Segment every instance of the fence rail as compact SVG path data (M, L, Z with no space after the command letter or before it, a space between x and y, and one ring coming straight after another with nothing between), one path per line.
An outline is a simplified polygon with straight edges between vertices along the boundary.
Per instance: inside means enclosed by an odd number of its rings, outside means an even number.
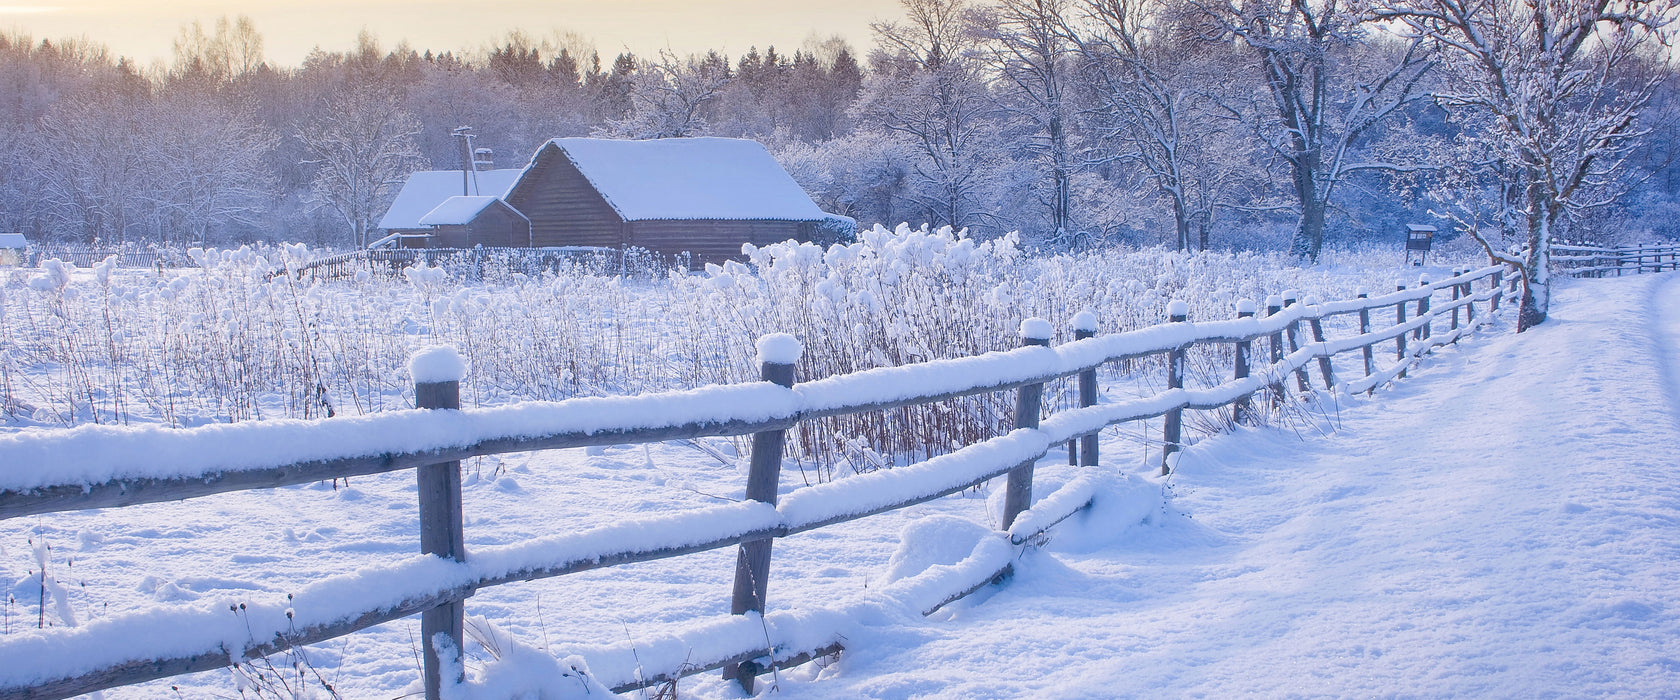
M301 265L291 272L300 277L338 279L354 277L358 272L379 273L394 273L406 267L419 264L449 268L454 273L471 278L480 278L491 263L499 271L535 274L574 264L581 264L605 273L621 274L653 269L662 260L647 251L578 246L548 247L480 247L471 248L379 248L352 251L325 256Z
M1553 263L1560 273L1575 277L1590 277L1621 276L1626 273L1636 274L1680 270L1680 244L1643 245L1624 247L1608 247L1555 243L1551 245Z
M1237 422L1253 422L1256 403L1288 401L1291 374L1296 395L1310 391L1308 371L1317 369L1323 387L1340 392L1367 392L1398 376L1434 348L1457 341L1489 320L1516 291L1518 276L1497 265L1400 288L1389 294L1326 303L1282 297L1268 299L1263 317L1253 303L1240 304L1233 320L1191 321L1176 303L1162 326L1096 336L1094 318L1076 318L1077 340L1050 348L1048 323L1023 323L1023 347L1003 352L866 371L795 384L792 356L761 343L764 382L629 397L595 398L460 411L453 381L417 383L418 409L356 418L246 423L180 430L92 426L0 436L0 518L131 505L415 468L420 483L422 555L386 568L318 581L298 592L290 610L255 605L235 612L250 643L228 648L227 612L184 610L167 619L148 618L148 636L177 639L169 655L121 632L134 622L120 617L0 639L0 654L18 671L0 671L0 698L59 698L227 665L421 613L428 697L437 697L461 645L462 602L480 588L740 545L732 612L770 630L779 618L764 606L772 544L775 539L924 502L1009 475L1001 532L940 580L917 577L883 591L928 613L1007 574L1018 547L1090 503L1094 487L1083 477L1035 503L1032 498L1033 465L1061 445L1079 465L1098 467L1095 434L1109 426L1162 417L1161 471L1168 472L1183 441L1182 411L1231 409ZM459 459L507 452L733 435L754 436L746 501L463 553ZM1011 389L1016 395L1015 430L922 462L797 489L777 499L783 434L803 420L913 405ZM838 651L839 638L817 648L795 648L760 633L757 641L668 668L645 667L636 678L603 678L617 691L716 667L749 690L757 673ZM1158 356L1166 358L1167 389L1152 396L1102 403L1094 372L1106 363ZM1185 351L1195 345L1233 345L1231 378L1211 386L1185 387ZM1080 405L1041 419L1044 383L1077 375ZM375 609L343 609L348 590L389 591ZM1327 339L1325 319L1358 315L1357 333ZM1362 370L1338 376L1332 358L1356 350ZM1376 361L1375 345L1394 343L1393 363ZM1393 309L1395 322L1372 328L1373 312ZM88 649L71 660L56 652L66 648ZM431 644L439 632L453 644ZM132 455L113 464L111 454Z

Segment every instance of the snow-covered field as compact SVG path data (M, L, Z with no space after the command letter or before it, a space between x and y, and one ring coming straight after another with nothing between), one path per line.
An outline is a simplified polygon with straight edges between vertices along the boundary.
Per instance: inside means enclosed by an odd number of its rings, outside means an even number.
M1521 336L1504 334L1442 354L1390 392L1342 406L1330 435L1244 429L1189 448L1175 475L1164 482L1166 513L1154 522L1115 533L1102 548L1065 548L1056 541L1024 559L1014 580L987 598L962 603L945 619L874 626L846 659L818 674L783 674L789 697L1180 697L1187 696L1670 697L1680 689L1680 476L1680 404L1680 276L1670 275L1564 282L1547 324Z
M1161 497L1146 522L1112 520L1121 509L1103 505L1058 527L1044 545L1021 558L1014 580L928 618L877 613L851 622L843 658L762 680L794 697L1086 697L1207 694L1665 694L1674 692L1675 602L1660 582L1673 579L1675 490L1664 481L1677 435L1673 349L1680 346L1680 283L1666 275L1566 283L1550 323L1519 338L1504 324L1434 358L1394 390L1337 402L1279 427L1215 436L1188 449L1173 478L1155 479L1133 430L1105 434L1104 459L1118 472L1149 480ZM61 625L159 604L223 610L231 600L281 604L289 590L327 574L405 558L416 549L413 477L407 472L342 482L0 522L0 580L10 581L3 634L16 634L43 619ZM468 549L739 499L745 475L728 440L506 455L465 464ZM482 590L466 607L525 644L562 656L614 644L649 649L661 636L727 612L732 550ZM969 553L981 524L996 527L1001 487L994 487L777 541L770 591L770 609L846 609L888 581ZM308 649L310 667L347 697L394 697L415 689L417 621L409 619ZM174 679L184 697L234 696L237 682L223 672ZM685 697L733 697L740 691L709 674L681 684ZM1054 454L1040 465L1040 496L1078 472ZM170 681L106 692L106 697L175 697ZM64 589L61 605L49 593L42 613L38 557ZM489 654L473 645L469 667L483 670ZM790 464L783 489L799 488L802 476Z

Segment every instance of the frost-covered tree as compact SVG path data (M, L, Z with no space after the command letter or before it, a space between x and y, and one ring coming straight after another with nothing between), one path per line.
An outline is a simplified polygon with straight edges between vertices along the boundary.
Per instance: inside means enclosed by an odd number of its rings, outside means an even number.
M709 103L718 97L729 79L727 64L716 61L706 62L695 56L680 59L669 51L660 51L658 62L645 62L640 68L630 90L631 110L624 118L609 121L598 134L614 138L644 139L677 138L701 135L708 125L703 111Z
M993 219L1000 163L996 125L988 117L994 106L976 55L978 34L973 9L965 0L903 0L907 21L872 24L880 45L872 58L874 69L865 81L863 93L856 108L859 120L900 138L916 156L910 167L917 180L913 196L922 203L923 217L935 223L962 227L981 224Z
M1215 210L1233 185L1252 169L1247 141L1231 133L1233 123L1219 108L1219 100L1232 95L1225 77L1233 67L1228 54L1197 39L1181 8L1142 0L1085 0L1082 7L1085 30L1079 33L1079 47L1089 104L1084 113L1098 147L1091 150L1096 162L1118 162L1139 168L1172 209L1175 246L1184 251L1197 243L1205 250Z
M1527 246L1524 255L1512 255L1471 220L1467 228L1483 242L1492 257L1519 265L1525 281L1517 328L1522 331L1546 320L1549 304L1549 265L1551 240L1565 230L1570 218L1612 202L1628 188L1626 161L1651 131L1641 118L1667 76L1661 69L1668 29L1680 7L1674 0L1400 0L1380 7L1379 16L1400 20L1431 48L1453 78L1439 88L1435 98L1465 126L1461 144L1494 176L1503 193L1494 206L1498 232Z
M1426 96L1414 88L1432 66L1414 42L1397 52L1362 50L1381 41L1377 30L1349 0L1192 0L1216 29L1210 37L1220 43L1235 42L1250 56L1260 87L1249 95L1224 102L1228 112L1244 121L1288 171L1290 189L1299 218L1291 248L1297 259L1315 263L1324 242L1325 219L1338 185L1356 173L1405 169L1407 165L1364 160L1364 144L1380 124Z
M315 168L310 186L314 201L333 210L350 228L354 246L365 247L369 241L367 235L408 174L426 165L414 141L421 131L419 120L401 108L400 94L380 86L375 85L328 94L312 119L300 126L296 135L308 150L307 164Z
M1038 196L1048 215L1048 233L1063 241L1069 233L1072 206L1071 181L1076 162L1070 142L1070 109L1068 95L1073 69L1074 43L1067 30L1068 0L998 0L987 15L985 28L986 56L995 76L997 104L1008 120L1024 132L1027 154L1042 173Z

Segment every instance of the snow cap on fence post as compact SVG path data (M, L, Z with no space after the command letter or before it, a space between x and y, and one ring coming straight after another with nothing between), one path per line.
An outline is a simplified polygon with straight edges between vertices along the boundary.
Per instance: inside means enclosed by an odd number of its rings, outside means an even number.
M1431 282L1429 275L1425 274L1421 274L1418 278L1417 282L1419 286L1427 287L1430 286Z
M1319 298L1317 296L1307 295L1302 301L1305 306L1317 306L1321 303Z
M788 333L772 333L760 337L756 343L758 359L761 364L773 364L790 365L796 363L802 355L803 347L796 337Z
M1188 303L1182 300L1173 300L1168 304L1167 311L1170 320L1176 322L1182 322L1186 320L1189 312L1189 307Z
M1282 293L1283 306L1289 306L1293 305L1299 300L1299 291L1295 289L1285 289Z
M1268 308L1268 315L1274 314L1284 306L1284 298L1280 295L1275 294L1266 296L1265 304Z
M1045 341L1037 344L1047 344L1053 333L1053 326L1045 319L1035 317L1022 320L1019 329L1019 334L1022 339L1028 341Z
M1095 333L1098 329L1098 319L1096 315L1089 310L1084 310L1075 315L1071 322L1074 330Z
M432 345L421 348L413 353L409 359L408 366L412 381L417 384L452 382L458 382L466 376L468 369L466 362L460 355L456 348L450 345Z
M1253 300L1246 298L1241 298L1235 304L1235 309L1239 318L1252 317L1257 313L1258 309L1257 305Z

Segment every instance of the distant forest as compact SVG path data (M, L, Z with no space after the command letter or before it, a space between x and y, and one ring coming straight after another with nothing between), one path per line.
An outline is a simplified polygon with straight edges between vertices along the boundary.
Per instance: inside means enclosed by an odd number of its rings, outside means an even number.
M0 34L0 230L64 243L210 245L277 239L342 248L362 244L409 171L462 167L454 127L471 125L499 168L522 167L542 141L553 137L669 138L707 135L758 139L770 149L824 209L868 224L902 222L968 227L980 237L1018 229L1028 244L1053 250L1125 242L1185 248L1287 247L1312 260L1325 242L1398 241L1405 222L1478 230L1491 240L1521 241L1526 228L1578 239L1641 240L1674 236L1677 223L1675 72L1658 32L1638 41L1583 40L1570 49L1522 50L1521 27L1512 29L1514 50L1486 60L1448 42L1451 17L1423 11L1448 0L1352 8L1330 1L1256 3L1174 0L904 0L902 18L877 24L863 51L838 37L729 55L604 55L577 35L510 33L482 49L463 53L381 43L366 33L349 52L314 51L296 68L266 62L260 30L244 17L182 27L169 66L145 70L94 43Z

